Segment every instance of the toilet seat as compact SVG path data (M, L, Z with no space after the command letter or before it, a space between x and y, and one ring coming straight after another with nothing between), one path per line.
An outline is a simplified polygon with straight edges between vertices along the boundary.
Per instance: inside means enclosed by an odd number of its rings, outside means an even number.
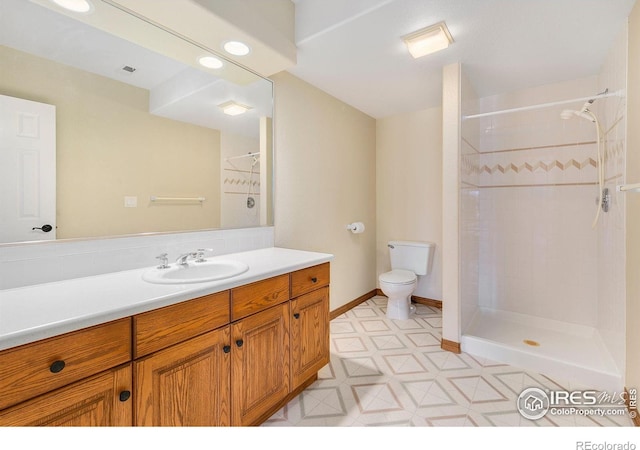
M381 282L398 285L403 285L412 284L416 281L417 277L415 273L411 271L398 269L394 269L389 272L383 273L379 276L379 281Z

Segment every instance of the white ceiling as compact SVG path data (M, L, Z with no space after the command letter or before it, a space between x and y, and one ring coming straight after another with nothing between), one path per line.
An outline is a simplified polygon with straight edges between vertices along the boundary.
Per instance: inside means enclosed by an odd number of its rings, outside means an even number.
M480 97L556 82L597 75L616 36L621 32L635 0L292 0L296 5L296 25L297 65L288 71L375 118L441 105L442 66L461 61L465 73ZM444 51L415 60L407 52L400 37L440 21L446 21L455 43Z

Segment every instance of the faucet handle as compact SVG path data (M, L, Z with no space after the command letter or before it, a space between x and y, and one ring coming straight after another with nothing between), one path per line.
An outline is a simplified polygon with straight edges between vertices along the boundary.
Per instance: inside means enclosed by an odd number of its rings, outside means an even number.
M213 250L214 249L206 248L201 248L197 250L196 255L197 258L195 262L198 263L206 262L206 260L204 257L205 252L212 252Z
M158 269L165 269L169 268L168 261L168 255L167 253L163 253L158 256L155 258L161 260L161 265L157 266Z

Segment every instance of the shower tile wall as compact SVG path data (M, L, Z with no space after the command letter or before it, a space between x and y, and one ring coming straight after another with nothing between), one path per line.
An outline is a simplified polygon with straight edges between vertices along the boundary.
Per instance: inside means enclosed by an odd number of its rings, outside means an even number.
M598 232L598 285L597 328L619 369L624 372L625 348L625 242L624 234L625 212L625 196L630 194L616 193L616 185L625 183L624 177L626 160L626 96L610 97L598 104L597 112L602 122L602 127L606 132L607 151L605 157L605 187L609 188L612 202L609 212L601 217ZM626 25L617 38L601 71L599 78L599 92L607 88L612 92L622 92L626 91L627 55L627 28ZM627 182L635 182L638 180L627 180Z
M468 120L463 127L462 181L477 186L477 211L465 211L465 186L463 182L461 229L462 254L472 256L474 248L464 244L469 229L477 228L479 237L478 306L503 310L593 326L597 325L597 255L597 232L591 229L595 208L596 186L596 134L592 123L582 119L561 120L560 113L565 107L580 108L581 103ZM597 76L517 92L505 95L480 99L481 111L492 111L592 95L597 91ZM473 276L463 267L463 280ZM473 153L464 151L464 147L475 148ZM478 138L474 144L474 128ZM463 310L463 330L466 321Z

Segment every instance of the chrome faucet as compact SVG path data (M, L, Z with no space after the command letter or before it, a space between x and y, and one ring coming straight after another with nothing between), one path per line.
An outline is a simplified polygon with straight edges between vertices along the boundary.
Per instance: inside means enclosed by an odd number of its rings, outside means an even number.
M204 257L205 252L210 252L214 250L206 248L201 248L197 250L198 251L185 253L179 256L176 261L176 264L185 266L188 264L187 261L190 258L194 258L196 263L206 262L206 259Z
M197 258L195 262L198 263L206 262L206 260L204 257L205 252L212 252L213 250L214 249L206 248L201 248L197 250L196 254Z
M159 269L165 269L169 268L168 261L168 255L167 253L163 253L156 257L157 260L158 258L161 262L162 263L158 266L156 267Z
M198 257L198 253L196 252L189 252L181 255L176 259L176 264L185 266L188 265L187 260L190 258L194 258Z

